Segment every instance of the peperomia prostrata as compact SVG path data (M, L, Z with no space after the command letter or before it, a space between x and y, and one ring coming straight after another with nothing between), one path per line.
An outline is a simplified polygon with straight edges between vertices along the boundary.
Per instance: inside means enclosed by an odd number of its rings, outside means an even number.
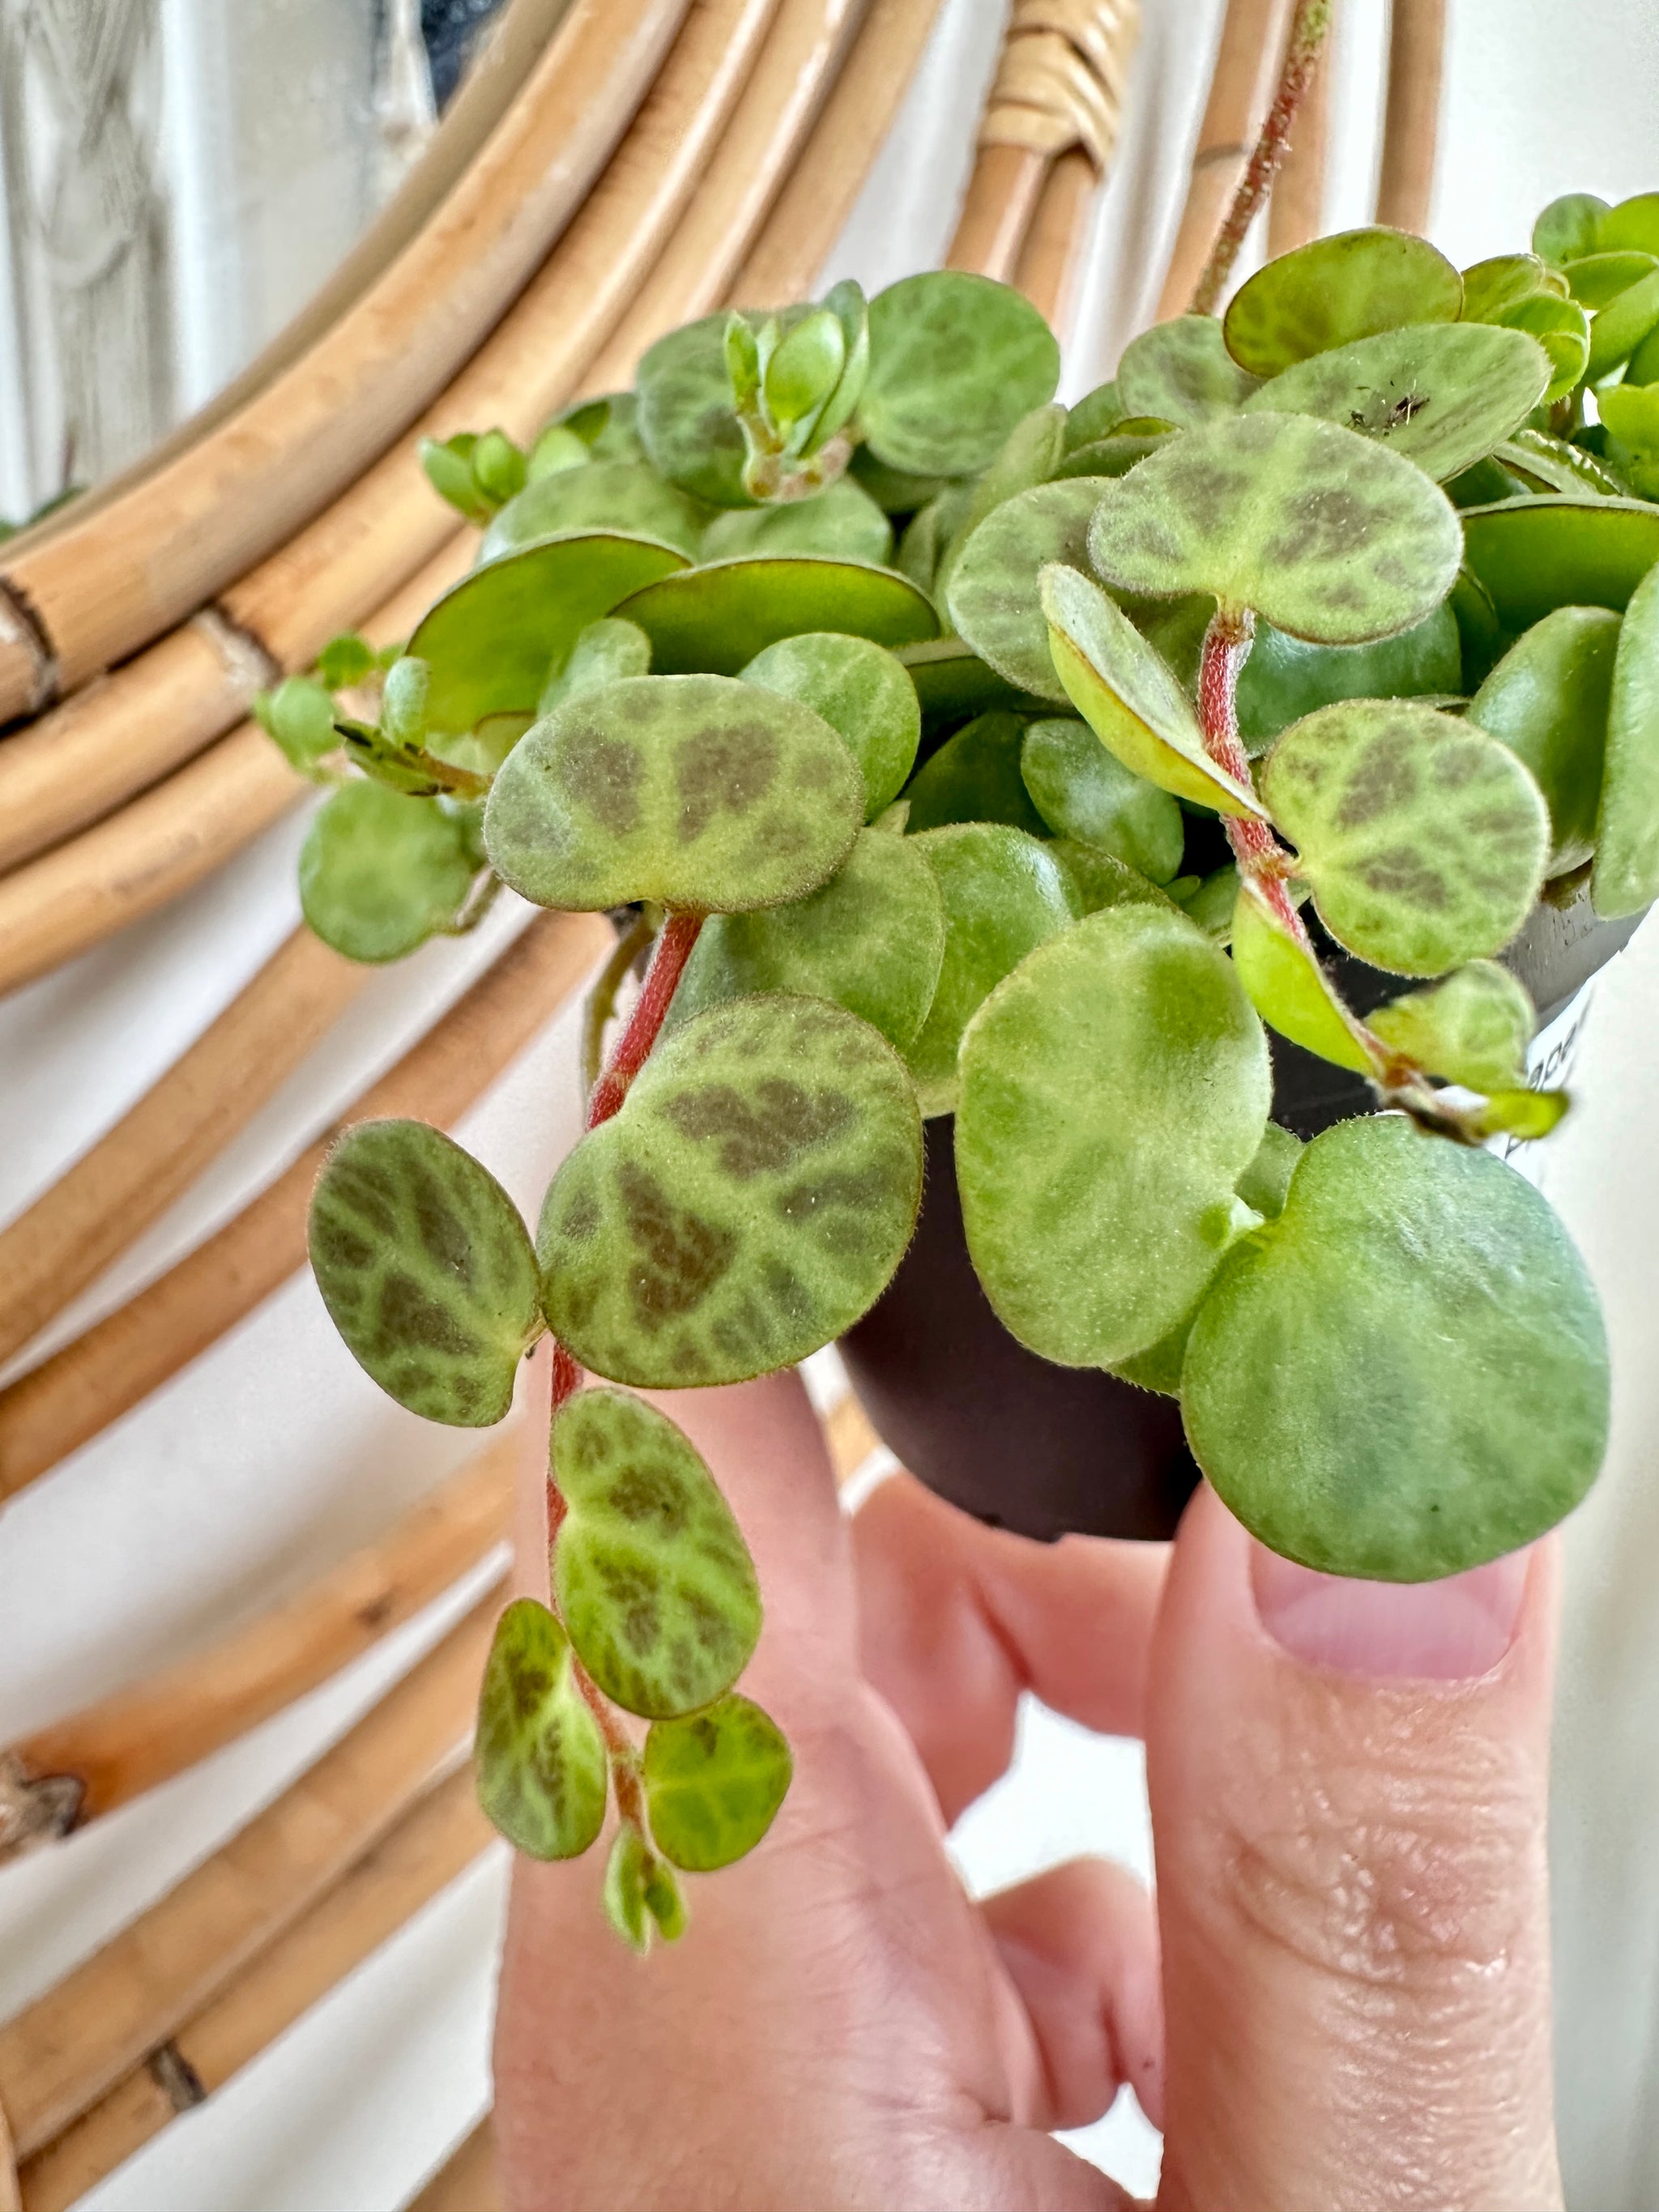
M1320 240L1264 267L1215 315L1158 325L1070 413L1054 404L1058 350L1036 313L1006 287L951 271L763 315L708 317L651 349L635 390L574 408L524 453L496 433L427 452L434 483L485 532L478 562L390 661L348 638L261 708L289 757L334 790L314 821L301 868L312 926L354 957L391 958L475 918L501 884L541 906L614 913L621 939L589 1017L588 1131L552 1180L535 1238L482 1164L420 1123L361 1125L331 1155L313 1207L313 1263L341 1334L383 1389L422 1415L470 1426L502 1417L524 1353L554 1334L548 1596L504 1614L480 1704L479 1788L492 1820L525 1851L573 1856L619 1814L604 1896L628 1941L684 1924L676 1873L726 1865L763 1835L789 1783L787 1745L738 1686L761 1623L755 1569L708 1468L668 1415L630 1393L738 1381L801 1359L867 1311L903 1255L920 1204L923 1116L950 1114L969 1254L1003 1322L1035 1352L1176 1395L1200 1466L1263 1542L1336 1574L1420 1580L1523 1545L1568 1512L1595 1476L1607 1433L1607 1346L1585 1270L1544 1200L1489 1146L1547 1133L1567 1101L1528 1080L1534 1008L1504 959L1543 902L1632 916L1659 891L1659 197L1610 207L1578 195L1544 211L1530 252L1459 271L1422 240L1375 228ZM1299 1142L1271 1121L1274 1035L1369 1082L1378 1109ZM1332 946L1395 980L1362 1015L1332 980Z

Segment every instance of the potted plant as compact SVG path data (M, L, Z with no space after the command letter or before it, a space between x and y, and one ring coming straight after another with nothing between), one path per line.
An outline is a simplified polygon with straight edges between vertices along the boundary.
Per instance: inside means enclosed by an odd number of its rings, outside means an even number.
M763 316L711 316L653 347L635 388L572 410L525 453L495 433L428 451L434 483L485 530L478 562L386 666L349 638L264 702L272 735L332 791L300 864L306 915L343 951L382 960L476 920L501 882L541 906L612 912L622 933L592 1014L588 1132L553 1178L534 1237L483 1165L419 1122L364 1123L341 1139L316 1188L311 1254L329 1311L361 1364L412 1411L467 1426L501 1419L529 1346L552 1333L551 1600L507 1609L481 1693L479 1788L502 1832L544 1857L586 1850L617 1802L606 1907L630 1941L683 1924L675 1871L724 1866L759 1839L788 1785L787 1745L738 1687L762 1605L741 1534L690 1443L634 1391L739 1381L840 1340L877 1419L918 1474L1014 1528L1165 1534L1198 1467L1261 1541L1328 1572L1412 1580L1454 1572L1530 1540L1566 1514L1595 1478L1607 1432L1607 1354L1592 1285L1547 1202L1492 1147L1545 1137L1568 1101L1527 1073L1534 1035L1637 925L1659 877L1659 194L1611 208L1579 196L1544 211L1533 249L1460 272L1422 240L1377 228L1320 240L1267 264L1215 316L1184 316L1133 341L1111 383L1062 409L1054 337L1013 291L951 271ZM644 975L604 1065L597 1052L627 975Z

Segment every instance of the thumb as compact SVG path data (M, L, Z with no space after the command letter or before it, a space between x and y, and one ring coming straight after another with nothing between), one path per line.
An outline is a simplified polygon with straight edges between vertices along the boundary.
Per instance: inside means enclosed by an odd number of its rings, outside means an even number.
M1546 2212L1561 2203L1552 2115L1545 1814L1556 1564L1549 1545L1443 1583L1410 1586L1334 1582L1263 1552L1204 1487L1182 1522L1153 1646L1148 1747L1167 2014L1165 2157L1160 2212Z

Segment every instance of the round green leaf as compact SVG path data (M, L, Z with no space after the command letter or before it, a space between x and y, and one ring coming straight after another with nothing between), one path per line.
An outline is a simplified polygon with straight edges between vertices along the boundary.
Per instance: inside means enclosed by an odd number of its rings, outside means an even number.
M762 1708L743 1696L727 1695L705 1711L678 1720L655 1722L647 1735L642 1761L643 1780L653 1839L674 1865L690 1872L709 1872L730 1864L752 1850L766 1834L787 1791L793 1774L793 1758L783 1734Z
M1547 262L1555 266L1595 250L1601 219L1610 211L1608 204L1593 194L1574 193L1559 197L1543 210L1534 225L1531 240L1534 252Z
M1287 726L1320 707L1351 697L1457 696L1463 690L1461 636L1450 603L1443 602L1419 623L1388 639L1361 646L1323 647L1287 635L1262 620L1257 623L1251 650L1238 678L1236 700L1239 732L1249 753L1257 754Z
M1456 268L1425 240L1404 232L1376 226L1323 237L1269 262L1240 288L1226 310L1223 327L1227 349L1237 363L1254 374L1269 378L1292 363L1361 338L1413 324L1456 321L1462 306L1462 283Z
M968 272L939 270L907 277L882 291L870 303L870 368L859 410L860 425L876 457L892 467L921 474L961 475L988 465L1019 418L1052 398L1060 375L1059 346L1039 312L1012 288Z
M297 771L315 780L319 762L340 749L342 738L335 725L335 703L326 684L300 676L289 676L269 691L257 695L252 703L253 716Z
M313 1194L307 1230L311 1262L325 1305L349 1350L380 1388L407 1409L429 1419L460 1426L491 1425L510 1409L518 1363L541 1332L537 1262L526 1230L510 1199L484 1166L443 1133L412 1119L357 1123L331 1150Z
M986 518L1009 499L1046 483L1054 474L1063 453L1065 410L1055 402L1034 410L1016 425L995 459L973 484L957 519L951 513L957 501L940 502L941 524L950 524L933 585L934 594L948 593L951 579L966 543Z
M1431 988L1405 995L1367 1015L1367 1024L1386 1045L1443 1079L1487 1094L1523 1087L1527 1079L1526 1056L1535 1024L1534 1010L1526 990L1507 969L1492 961L1470 962Z
M724 677L635 678L572 698L532 727L501 768L483 816L485 843L499 875L538 905L594 912L645 898L685 912L739 911L799 898L823 881L847 854L863 817L863 781L844 744L823 720L797 702Z
M866 638L823 632L809 632L781 640L764 650L740 671L744 681L795 700L820 715L844 740L857 763L865 782L865 819L872 821L901 791L914 763L921 737L921 712L915 683L905 666L889 652Z
M1573 298L1593 312L1607 307L1626 291L1659 268L1659 259L1651 252L1626 250L1595 252L1566 264L1562 272Z
M1512 632L1522 631L1559 605L1600 605L1622 611L1640 580L1659 562L1659 507L1641 501L1593 497L1539 496L1465 511L1462 520L1467 565L1491 599L1501 623Z
M746 446L736 415L726 350L726 314L723 310L665 335L642 356L636 375L637 401L635 426L649 458L665 477L697 497L716 506L738 507L751 504L742 482Z
M757 914L714 915L707 921L672 1000L671 1024L730 1000L781 991L831 1000L868 1022L901 1052L913 1042L933 1000L944 955L945 929L941 895L926 858L907 840L867 829L860 833L842 868L805 899Z
M1552 878L1579 866L1594 851L1609 702L1621 618L1611 611L1593 607L1561 607L1528 630L1489 673L1469 703L1468 720L1507 744L1533 773L1548 806L1553 836L1546 872Z
M1601 250L1635 250L1659 256L1659 191L1644 191L1601 212L1595 231L1595 245Z
M844 477L811 498L752 508L726 511L708 526L702 544L707 562L761 554L787 555L808 554L879 565L888 562L893 549L892 528L881 507L855 481Z
M1042 820L1058 835L1105 851L1155 883L1166 884L1179 872L1185 836L1184 818L1174 797L1124 766L1084 722L1068 717L1036 720L1024 730L1019 764L1024 784Z
M1052 659L1069 698L1103 744L1131 771L1177 797L1231 815L1262 817L1264 810L1254 793L1210 759L1194 708L1169 665L1106 593L1075 569L1056 564L1041 572L1042 604L1048 625Z
M763 1608L753 1564L736 1521L695 1446L669 1418L628 1392L592 1387L577 1392L556 1415L551 1430L551 1471L567 1508L553 1547L554 1586L562 1618L583 1665L608 1697L630 1712L658 1719L694 1711L727 1691L746 1664L759 1635Z
M480 565L556 534L582 532L623 532L663 542L691 558L696 556L708 511L643 462L594 462L539 477L502 507L484 534L478 554Z
M1592 318L1586 376L1593 383L1609 374L1631 356L1649 333L1659 325L1659 267L1625 289Z
M1419 325L1366 337L1290 367L1263 386L1246 404L1248 410L1311 415L1346 427L1386 445L1440 481L1455 475L1485 455L1528 417L1550 383L1550 362L1535 340L1519 331L1471 322Z
M915 1097L903 1064L874 1030L842 1009L812 999L748 998L698 1016L659 1040L617 1115L586 1136L562 1164L547 1194L538 1236L546 1316L580 1364L620 1382L664 1388L741 1381L801 1359L852 1325L885 1287L908 1241L920 1199L922 1139Z
M478 1800L489 1820L516 1849L539 1861L562 1860L581 1855L597 1840L605 1819L608 1783L607 1753L599 1724L573 1677L571 1642L547 1607L525 1597L508 1605L498 1622L480 1689L474 1756Z
M1152 1345L1188 1313L1231 1240L1257 1218L1236 1199L1236 1183L1258 1148L1266 1122L1272 1086L1267 1042L1230 961L1182 914L1127 903L1095 913L1033 953L986 1000L963 1036L955 1145L967 1240L976 1273L1003 1322L1033 1351L1066 1365L1112 1364Z
M907 788L908 828L912 834L961 822L1000 822L1040 838L1047 835L1047 823L1033 805L1020 772L1024 722L1011 712L995 710L978 717L953 736L922 765Z
M315 934L347 957L367 963L400 959L455 921L481 866L472 828L466 816L434 799L407 796L373 780L350 782L331 794L314 817L300 854L298 879L302 913Z
M650 1948L650 1924L645 1892L646 1875L652 1856L636 1826L624 1822L617 1833L607 1862L602 1892L602 1906L611 1929L635 1952L643 1957Z
M1509 748L1480 730L1418 702L1358 701L1323 708L1287 730L1267 757L1262 787L1274 821L1297 849L1297 872L1310 881L1322 921L1337 942L1374 966L1409 975L1433 976L1465 960L1494 954L1515 935L1528 915L1541 884L1550 833L1547 810L1532 775Z
M1566 280L1540 257L1532 253L1516 253L1489 258L1463 270L1462 320L1470 323L1502 323L1508 310L1523 300L1540 296L1566 296Z
M1628 489L1596 456L1566 441L1555 438L1528 426L1521 428L1495 449L1491 459L1511 481L1497 496L1513 496L1516 489L1579 495L1588 490L1600 496L1621 496ZM1492 503L1485 494L1467 502L1471 506ZM1600 396L1603 410L1612 391Z
M1174 433L1162 430L1145 435L1132 432L1127 423L1103 438L1073 451L1063 459L1054 475L1059 481L1079 477L1118 478L1125 475L1144 459L1170 443Z
M1589 322L1578 302L1541 292L1510 304L1501 319L1505 325L1532 337L1543 349L1551 364L1551 380L1542 397L1549 404L1568 396L1585 373L1589 350Z
M1109 906L1138 902L1163 907L1173 904L1170 893L1104 850L1059 837L1044 848L1059 866L1071 896L1074 913L1079 918Z
M1316 1139L1301 1158L1282 1217L1230 1253L1197 1314L1180 1380L1183 1416L1195 1456L1223 1499L1264 1544L1322 1571L1385 1580L1421 1581L1465 1570L1531 1541L1569 1512L1595 1479L1606 1443L1608 1400L1607 1350L1593 1287L1564 1230L1534 1188L1490 1154L1422 1137L1403 1116L1345 1121Z
M1187 314L1156 325L1131 342L1123 353L1117 373L1116 390L1122 413L1116 418L1151 417L1188 428L1218 415L1237 411L1258 387L1259 380L1240 368L1227 349L1219 322L1212 315ZM1103 435L1116 425L1108 422L1098 434ZM1085 441L1075 435L1068 441L1074 446Z
M1251 608L1291 634L1328 644L1352 644L1392 635L1423 619L1446 594L1458 568L1461 544L1456 513L1417 466L1357 432L1310 416L1251 411L1183 433L1115 485L1096 514L1088 543L1094 567L1109 586L1158 597L1205 591L1233 605Z
M929 830L908 842L926 858L936 878L944 901L946 935L939 983L926 1022L906 1054L926 1115L954 1111L957 1101L958 1048L965 1026L987 994L1035 948L1068 927L1074 917L1069 879L1043 846L1018 830L1000 823L971 823Z
M646 586L615 610L640 626L652 641L654 666L667 674L706 671L734 675L775 641L810 632L838 631L891 647L934 637L939 625L929 600L913 583L893 570L822 556L767 555L711 563Z
M1123 403L1115 380L1095 387L1068 410L1063 445L1068 453L1102 439L1132 412Z
M1238 892L1231 934L1232 958L1241 982L1255 1010L1279 1034L1323 1060L1364 1075L1371 1072L1371 1061L1311 949L1287 928L1252 885L1244 884Z
M489 714L534 709L550 669L564 661L580 633L645 583L686 567L685 556L665 544L617 532L590 532L548 540L477 568L434 605L410 640L409 653L427 661L429 672L427 719L432 730L469 731Z
M568 657L550 675L537 705L542 715L579 693L598 690L625 678L647 675L650 668L650 645L643 632L632 623L608 617L589 625L577 637Z
M1024 691L1052 703L1065 704L1066 696L1050 655L1048 628L1039 595L1039 576L1045 565L1058 562L1079 569L1086 566L1088 528L1097 507L1110 487L1104 479L1084 477L1032 488L1004 502L973 532L951 574L948 600L950 616L962 638L992 669Z
M1597 913L1610 918L1638 913L1659 896L1659 568L1654 568L1637 587L1629 603L1618 644L1608 711L1603 777L1597 819L1592 895Z

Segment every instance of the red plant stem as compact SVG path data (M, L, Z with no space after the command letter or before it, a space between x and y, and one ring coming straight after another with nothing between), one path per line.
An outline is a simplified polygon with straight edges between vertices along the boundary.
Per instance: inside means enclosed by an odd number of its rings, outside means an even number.
M1190 312L1212 315L1249 229L1289 149L1291 127L1313 78L1329 27L1332 0L1297 0L1287 38L1285 55L1275 96L1225 218L1217 235L1193 295Z
M1239 675L1251 648L1255 617L1249 610L1231 610L1219 605L1206 632L1200 655L1198 702L1206 750L1212 761L1246 789L1253 788L1252 770L1237 726L1237 691ZM1284 880L1288 856L1266 822L1249 816L1226 816L1224 824L1243 879L1250 883L1267 902L1279 923L1311 951L1311 945Z

